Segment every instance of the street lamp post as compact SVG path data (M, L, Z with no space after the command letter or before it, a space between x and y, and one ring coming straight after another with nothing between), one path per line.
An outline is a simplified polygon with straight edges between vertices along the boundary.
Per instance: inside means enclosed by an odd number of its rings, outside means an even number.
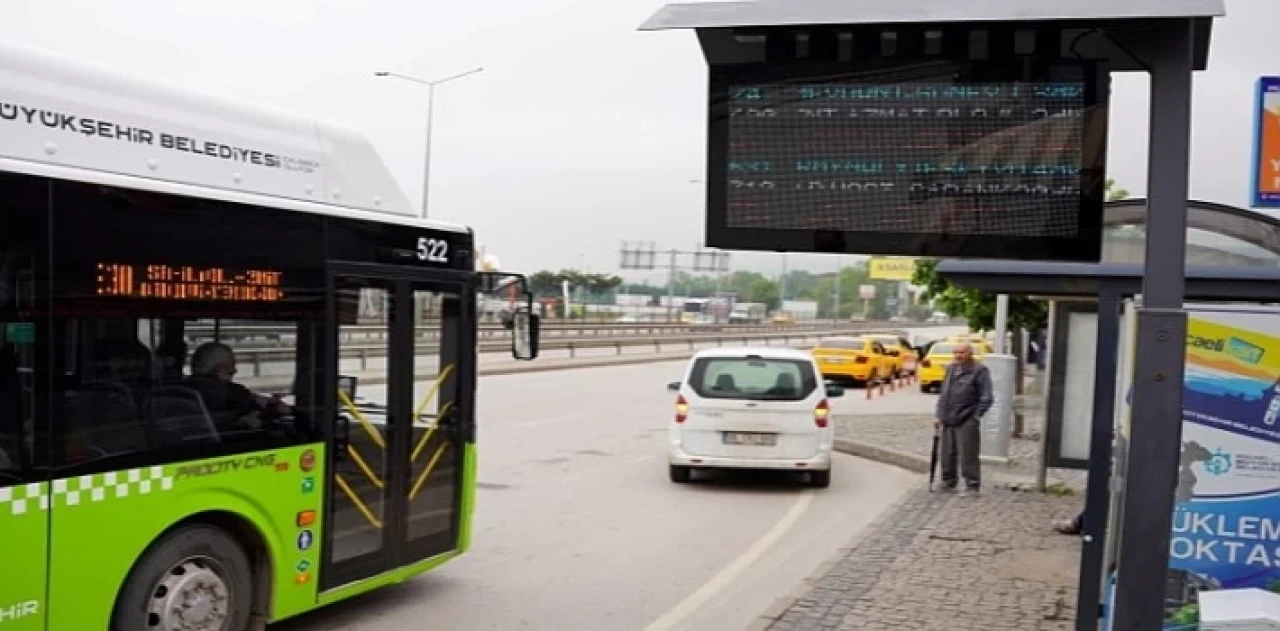
M410 76L386 71L378 71L373 74L379 77L392 77L428 86L428 104L425 144L424 171L424 179L422 197L422 218L428 217L432 139L432 133L434 109L434 93L435 87L444 83L482 72L483 67L478 67L471 70L434 80L425 80Z

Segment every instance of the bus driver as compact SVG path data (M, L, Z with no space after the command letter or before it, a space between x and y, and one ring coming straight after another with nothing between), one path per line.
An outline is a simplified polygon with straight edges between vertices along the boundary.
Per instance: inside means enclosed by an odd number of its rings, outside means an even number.
M262 429L264 413L271 418L290 414L290 408L277 396L266 397L252 393L248 388L232 381L237 372L235 355L231 348L224 344L210 341L198 347L192 357L192 375L188 385L199 393L219 430Z

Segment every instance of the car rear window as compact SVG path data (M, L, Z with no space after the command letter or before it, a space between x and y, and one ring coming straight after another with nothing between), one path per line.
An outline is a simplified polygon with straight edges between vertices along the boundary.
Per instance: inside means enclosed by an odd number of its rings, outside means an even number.
M899 340L894 337L874 337L873 339L879 342L883 345L887 347L895 347L899 346Z
M696 360L688 383L700 397L715 399L735 399L789 401L799 401L805 399L817 388L818 380L811 362L791 359L748 357L713 357Z
M952 344L940 343L932 346L929 352L929 355L949 355L953 354L956 345Z
M865 341L856 339L830 339L821 341L818 347L820 349L843 350L863 350L865 346Z

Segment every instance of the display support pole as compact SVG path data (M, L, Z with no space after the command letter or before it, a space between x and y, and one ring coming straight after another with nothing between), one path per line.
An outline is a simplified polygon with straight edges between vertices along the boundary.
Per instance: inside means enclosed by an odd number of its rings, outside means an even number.
M1186 313L1182 309L1184 301L1188 179L1190 147L1194 29L1190 19L1162 21L1152 34L1151 46L1142 54L1150 65L1150 124L1147 222L1143 286L1144 307L1139 310L1133 394L1130 451L1126 487L1140 491L1124 493L1113 629L1128 631L1161 631L1163 624L1171 528L1181 444L1183 370L1185 359Z

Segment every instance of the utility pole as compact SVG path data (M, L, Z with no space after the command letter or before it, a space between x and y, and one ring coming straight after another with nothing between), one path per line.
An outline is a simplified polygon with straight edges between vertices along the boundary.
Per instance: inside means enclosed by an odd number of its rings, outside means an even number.
M667 294L667 322L673 321L672 315L674 307L674 289L676 281L678 250L672 248L669 252Z
M385 71L378 71L373 74L379 77L391 77L417 83L427 87L427 112L423 168L424 176L422 198L422 218L427 219L430 195L430 180L433 122L434 118L435 88L444 83L482 72L484 68L478 67L471 70L435 80L425 80L415 77L398 73Z
M785 251L782 255L782 271L779 282L780 288L780 309L781 307L781 302L786 302L787 277L788 271L787 266L788 260L788 256Z
M833 295L833 324L840 321L841 293L840 280L842 268L842 257L837 256L837 261Z

